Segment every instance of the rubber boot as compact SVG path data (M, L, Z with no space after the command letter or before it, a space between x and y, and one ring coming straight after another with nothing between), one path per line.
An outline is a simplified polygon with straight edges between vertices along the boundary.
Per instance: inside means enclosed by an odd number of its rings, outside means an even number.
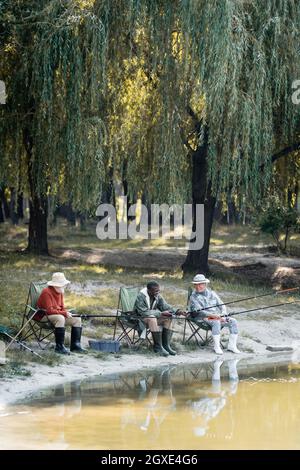
M237 363L238 363L240 359L233 359L229 361L228 362L229 378L230 380L234 380L238 381L239 380L237 368Z
M166 393L170 394L171 391L172 393L172 386L170 374L170 370L168 367L168 369L163 371L162 376L162 390Z
M240 352L237 347L237 339L238 335L236 334L230 334L229 336L229 340L227 350L237 354L241 353Z
M163 346L162 345L162 333L158 331L159 332L152 332L153 341L154 345L153 349L155 353L159 353L160 355L165 357L169 355L169 352L165 350Z
M237 392L239 377L238 378L237 364L239 361L239 359L235 359L228 361L228 365L230 384L230 388L229 393L230 395L234 395Z
M222 359L218 357L214 363L214 365L213 363L214 368L212 376L212 391L217 394L221 393L221 382L220 369L223 363L223 359Z
M80 342L81 340L82 327L72 327L71 332L71 340L70 351L73 352L83 353L87 353L87 350L83 348L82 347Z
M223 354L223 352L220 346L220 335L213 335L214 346L214 350L216 354L221 355Z
M176 355L177 353L176 351L172 349L170 345L170 341L172 336L173 331L165 328L163 328L162 335L162 344L164 349L171 355Z
M65 332L65 328L61 327L57 327L59 328L55 328L54 333L55 331L55 339L56 343L55 352L62 354L68 355L71 353L65 348L64 344Z

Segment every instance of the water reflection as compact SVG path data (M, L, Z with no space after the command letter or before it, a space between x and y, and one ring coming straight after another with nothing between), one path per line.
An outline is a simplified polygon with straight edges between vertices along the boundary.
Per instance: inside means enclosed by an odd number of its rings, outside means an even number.
M220 369L224 362L222 359L217 359L213 364L212 378L210 386L204 387L198 393L202 396L197 400L189 400L188 403L191 408L194 436L204 436L207 432L209 428L209 422L219 414L221 410L225 407L228 395L229 396L236 394L238 386L239 376L238 378L237 365L240 359L235 359L227 361L229 380L222 383L221 380ZM228 424L230 427L230 434L227 433L225 437L227 439L232 437L232 419Z
M140 408L138 413L134 413L133 408L129 407L125 408L122 417L122 427L124 428L130 425L135 424L139 429L145 433L147 433L155 439L159 437L161 425L168 415L176 409L176 401L172 391L171 372L171 367L167 367L160 370L154 371L153 375L140 378L138 388L139 388L138 399L144 409L144 413L140 413Z
M85 449L168 449L269 448L300 448L300 408L298 398L300 392L299 369L295 365L275 366L262 366L259 371L236 359L225 361L219 358L213 363L205 365L189 365L163 368L156 370L125 374L70 383L39 392L32 400L5 409L0 417L0 448Z

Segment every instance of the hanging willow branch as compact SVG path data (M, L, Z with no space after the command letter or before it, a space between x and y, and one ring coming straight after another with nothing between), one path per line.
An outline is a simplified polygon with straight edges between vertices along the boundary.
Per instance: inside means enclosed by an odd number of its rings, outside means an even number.
M190 111L209 129L208 175L215 193L239 190L240 194L256 199L263 196L272 174L271 159L276 150L295 142L299 124L299 108L290 102L291 82L300 75L299 43L300 3L292 0L242 2L237 0L113 0L50 1L25 0L17 2L1 1L1 56L9 97L7 106L0 111L2 170L10 165L9 179L18 178L20 188L27 185L26 166L23 137L25 128L31 137L32 145L31 161L36 191L72 199L74 207L83 208L95 207L103 181L113 172L114 176L126 181L132 193L146 192L150 201L188 202L190 197L191 165L188 148L196 147L202 133L196 130ZM184 145L183 130L189 145Z

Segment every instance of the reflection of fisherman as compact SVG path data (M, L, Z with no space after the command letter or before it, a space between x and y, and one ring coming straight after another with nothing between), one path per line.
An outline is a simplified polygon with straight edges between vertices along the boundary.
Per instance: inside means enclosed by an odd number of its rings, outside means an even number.
M170 369L168 368L155 372L150 390L147 397L146 394L146 385L144 381L139 381L143 391L141 397L145 402L147 409L147 413L143 422L141 423L140 428L143 432L153 431L153 424L155 427L155 438L159 434L160 426L170 412L175 409L176 403L172 393L172 388L170 378Z
M207 288L207 285L210 281L202 274L197 274L192 281L195 289L190 297L190 307L191 315L197 323L197 320L205 321L212 329L212 333L214 342L214 350L216 354L223 354L220 344L220 335L221 329L225 327L229 328L230 333L228 346L227 350L236 353L240 352L237 348L238 329L236 320L230 317L226 317L227 312L225 306L220 298L215 292ZM213 308L206 309L204 308L216 306Z
M214 362L214 368L212 376L212 382L211 387L206 396L196 401L192 401L189 403L192 409L192 413L193 419L197 419L198 425L194 427L194 434L200 437L206 434L210 420L217 416L226 404L226 400L227 396L233 395L237 392L238 382L237 364L239 359L227 361L230 381L222 385L220 378L220 369L223 363L223 359L219 359ZM200 417L200 423L198 422Z
M172 334L172 315L184 313L179 310L177 310L168 304L160 294L160 286L156 281L152 281L147 284L147 287L141 290L138 295L135 303L134 310L137 315L141 317L143 321L152 333L154 346L154 352L158 353L163 356L174 355L177 353L170 347L170 342ZM162 325L162 332L159 330Z
M45 392L41 392L42 397L40 398L39 405L32 407L30 423L32 423L32 428L37 424L38 428L35 432L32 442L41 442L41 448L45 450L52 450L50 449L63 450L68 449L74 440L74 435L77 431L77 427L73 420L79 415L80 416L82 402L81 400L80 381L63 384L55 386L54 390L45 390ZM48 424L40 432L40 425L44 422ZM40 413L42 405L42 413L43 419L42 422ZM28 435L34 435L31 428Z

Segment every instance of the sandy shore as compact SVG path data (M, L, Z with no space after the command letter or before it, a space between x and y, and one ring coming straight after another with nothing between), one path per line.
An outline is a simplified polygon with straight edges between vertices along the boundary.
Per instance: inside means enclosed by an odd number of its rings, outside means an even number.
M0 400L0 408L4 408L8 404L20 399L27 398L35 391L66 382L96 376L102 376L125 372L133 372L141 369L172 365L201 363L214 361L217 357L211 347L186 351L179 341L179 334L177 340L178 355L165 358L147 353L109 355L104 360L93 355L72 355L62 359L62 364L51 366L35 363L29 363L26 367L32 375L26 377L18 377L1 379ZM242 354L236 355L225 350L222 359L226 360L238 357L244 365L250 364L258 366L268 362L300 362L300 320L295 309L288 314L284 312L274 320L270 322L267 316L257 322L257 317L239 318L239 326L240 332L239 345ZM293 351L288 353L282 352L271 352L265 349L269 345L293 347ZM223 333L225 339L228 333Z

